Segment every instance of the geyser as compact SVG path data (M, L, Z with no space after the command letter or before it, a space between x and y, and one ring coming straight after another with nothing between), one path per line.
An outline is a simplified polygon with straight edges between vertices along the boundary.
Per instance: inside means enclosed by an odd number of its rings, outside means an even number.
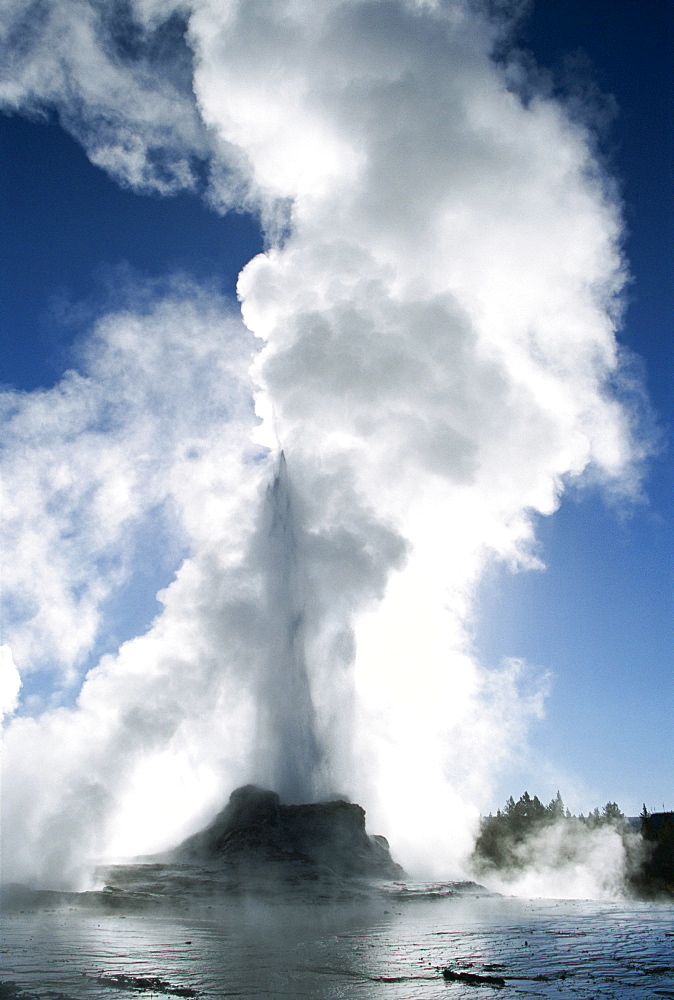
M595 157L592 137L508 47L508 21L474 0L126 0L121 4L55 1L47 4L6 3L0 78L1 107L17 113L55 113L103 170L138 193L200 191L215 211L254 211L265 230L267 248L238 277L238 305L181 277L136 288L93 324L79 352L80 367L43 392L6 394L4 485L8 492L6 640L20 673L43 671L49 693L24 702L6 725L3 752L3 861L7 877L69 879L83 857L158 852L196 828L229 790L251 779L294 801L319 800L342 788L388 836L404 868L430 863L453 873L469 851L498 767L525 743L530 720L541 716L546 684L515 659L495 668L477 662L470 637L475 593L486 567L500 561L516 568L535 567L535 518L555 512L566 485L589 475L630 490L641 445L635 441L629 406L615 396L622 364L615 336L624 281L619 204ZM143 633L121 627L114 612L142 586L146 540L173 555L175 575L158 596L158 614ZM289 814L272 810L285 837Z
M285 454L281 452L275 477L268 489L263 507L258 556L265 588L264 602L260 610L265 619L270 639L262 655L268 660L260 664L260 680L257 693L258 715L256 742L257 770L263 779L284 798L293 800L311 797L315 791L322 753L317 734L306 656L309 604L296 514L292 503Z

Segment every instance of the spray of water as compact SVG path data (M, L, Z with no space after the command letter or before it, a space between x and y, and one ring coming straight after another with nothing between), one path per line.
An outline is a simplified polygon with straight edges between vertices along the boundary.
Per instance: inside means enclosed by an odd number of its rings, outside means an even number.
M81 368L47 391L5 395L11 613L7 635L18 670L59 672L53 704L37 699L6 724L3 798L6 870L14 877L72 878L81 858L93 853L155 850L191 832L219 807L231 788L250 780L273 786L291 801L342 791L360 800L403 864L454 870L470 849L476 820L498 766L524 742L530 721L542 714L546 682L515 660L489 671L472 654L468 625L476 585L493 560L531 567L534 516L553 514L567 483L588 474L629 492L641 453L627 405L614 396L621 361L615 338L624 280L620 215L613 188L596 162L589 129L531 82L514 52L506 59L508 23L463 0L204 1L48 2L35 9L11 0L1 14L8 37L0 95L4 107L26 113L53 107L96 164L138 191L200 190L214 210L245 209L259 214L269 245L239 277L240 314L212 292L176 278L161 290L133 291L94 326ZM173 553L177 570L151 627L89 666L113 599L133 586L141 540Z

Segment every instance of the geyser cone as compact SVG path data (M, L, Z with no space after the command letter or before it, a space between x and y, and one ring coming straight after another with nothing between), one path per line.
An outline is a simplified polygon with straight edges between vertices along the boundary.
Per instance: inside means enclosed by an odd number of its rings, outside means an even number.
M204 830L187 839L171 853L171 859L209 861L218 859L255 867L276 862L322 868L337 874L386 878L399 878L404 874L402 868L392 860L386 839L380 836L368 836L365 826L365 812L361 806L341 800L291 805L283 805L275 792L248 785L234 790L227 805Z

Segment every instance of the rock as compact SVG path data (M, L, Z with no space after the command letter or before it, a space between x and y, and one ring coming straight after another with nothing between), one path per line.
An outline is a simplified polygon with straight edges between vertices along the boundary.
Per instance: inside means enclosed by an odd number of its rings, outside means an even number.
M392 860L388 843L384 837L368 835L365 828L365 812L361 806L341 800L285 806L276 793L249 784L233 791L227 805L204 830L190 837L171 852L171 859L181 861L217 859L252 863L267 862L293 862L322 867L340 875L396 879L404 876L403 869Z
M98 984L109 987L137 992L145 991L179 997L194 998L199 996L198 992L193 988L177 985L153 976L149 977L120 974L106 975L102 973L95 979Z
M442 974L445 981L450 982L459 982L466 985L477 986L485 985L499 988L506 985L505 979L499 976L484 975L466 972L455 972L449 968L444 968Z

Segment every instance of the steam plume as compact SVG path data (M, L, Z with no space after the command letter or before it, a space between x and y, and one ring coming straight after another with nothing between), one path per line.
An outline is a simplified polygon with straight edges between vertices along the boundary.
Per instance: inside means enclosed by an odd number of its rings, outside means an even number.
M475 588L490 561L533 567L534 518L554 513L566 484L588 474L630 491L642 446L633 436L629 409L612 394L621 366L615 337L624 279L619 208L595 159L590 135L558 102L537 93L514 55L498 64L491 54L508 32L474 3L403 0L132 2L113 6L53 1L31 9L15 0L2 13L12 59L0 87L4 107L29 113L52 107L98 165L141 192L200 188L215 211L242 208L259 212L270 245L239 276L242 323L214 294L183 282L100 319L84 367L44 393L6 396L14 615L8 638L19 670L58 669L77 696L75 707L47 706L39 717L17 716L6 729L7 858L15 875L65 871L83 851L154 849L191 831L236 783L269 781L290 798L339 790L358 796L405 864L433 855L445 868L470 850L471 830L496 767L524 741L530 719L540 715L546 686L515 661L489 672L472 655L467 627ZM173 546L179 566L153 625L86 672L114 594L130 585L140 536L159 531Z

